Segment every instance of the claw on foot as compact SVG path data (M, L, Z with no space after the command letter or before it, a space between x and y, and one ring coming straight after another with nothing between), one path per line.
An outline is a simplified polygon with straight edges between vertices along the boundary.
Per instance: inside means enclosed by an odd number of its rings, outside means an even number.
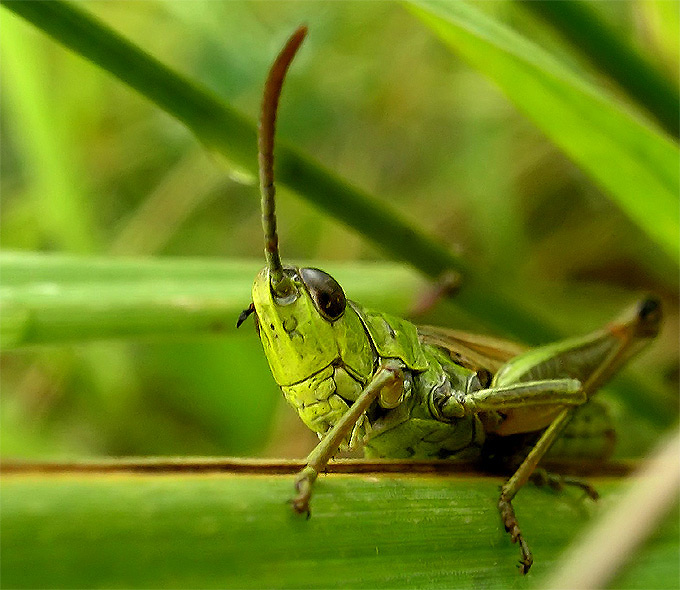
M309 499L301 497L301 495L299 495L294 498L288 501L292 506L293 510L298 514L305 514L308 520L311 516L311 511L309 507Z
M590 484L577 478L564 477L563 481L565 485L569 485L577 487L584 491L587 496L592 500L595 501L599 500L600 496L596 489Z
M547 486L556 491L561 492L565 486L571 486L576 487L584 491L587 496L594 501L599 500L599 494L595 488L590 484L578 478L570 477L564 477L557 474L549 473L542 469L536 469L530 479L537 487Z
M533 563L533 557L526 543L520 533L518 536L518 540L520 547L521 556L519 564L519 568L522 575L526 575L531 567Z
M311 498L312 486L318 474L313 468L307 466L299 473L295 481L295 488L298 494L290 501L294 511L299 514L306 514L306 518L309 519L311 515L309 504Z
M533 563L533 557L529 548L521 533L511 502L502 494L499 500L498 505L499 510L505 530L511 535L511 542L519 544L520 556L519 567L520 571L524 576L529 570Z

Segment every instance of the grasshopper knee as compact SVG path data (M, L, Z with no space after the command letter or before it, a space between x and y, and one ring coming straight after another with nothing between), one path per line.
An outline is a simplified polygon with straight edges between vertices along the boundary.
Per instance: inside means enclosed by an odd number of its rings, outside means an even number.
M637 331L640 336L653 337L657 335L662 317L662 309L660 299L650 296L640 301L637 310Z
M462 417L466 414L466 410L462 402L462 392L457 392L453 390L447 378L443 382L432 388L429 401L430 411L435 419L446 422Z

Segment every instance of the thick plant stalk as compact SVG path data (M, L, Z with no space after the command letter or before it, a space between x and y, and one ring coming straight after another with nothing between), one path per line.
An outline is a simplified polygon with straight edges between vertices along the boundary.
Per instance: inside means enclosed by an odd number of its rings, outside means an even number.
M357 463L331 464L331 473L318 477L313 519L296 518L285 503L292 495L292 472L301 465L211 459L147 459L93 463L26 465L2 465L2 538L3 586L15 588L170 587L235 588L365 587L412 588L527 587L530 579L522 580L513 567L498 567L515 560L516 547L508 544L493 505L500 480L465 470L457 475L438 461L436 471L408 467L409 473L370 472L366 473L332 473L339 467L351 472ZM530 577L548 574L560 551L598 514L595 505L584 504L578 492L553 493L528 486L516 500L538 561ZM669 557L666 547L677 533L677 524L669 522L622 582L625 587L665 587L669 582L660 575ZM623 486L619 478L592 476L605 501ZM395 471L399 461L386 465Z

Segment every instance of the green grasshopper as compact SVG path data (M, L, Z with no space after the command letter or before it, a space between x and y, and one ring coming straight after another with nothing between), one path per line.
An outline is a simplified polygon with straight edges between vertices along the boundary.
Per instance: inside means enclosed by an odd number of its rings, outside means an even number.
M502 487L498 504L502 523L520 549L520 570L526 574L534 560L515 517L512 500L522 486L534 475L538 463L571 420L598 407L589 398L658 332L662 307L655 298L645 298L618 320L591 334L527 350L514 343L436 327L421 327L387 314L371 311L346 298L340 284L323 270L281 265L276 226L273 162L275 119L284 76L307 31L301 26L289 40L273 64L265 85L259 135L260 182L266 265L254 281L251 304L238 319L239 327L251 313L275 380L304 423L322 438L295 479L294 511L308 514L313 482L340 448L362 444L367 458L445 458L477 460L486 466L494 462L516 470ZM585 484L552 476L547 481L558 488L564 483L580 484L594 499L597 493ZM594 436L606 437L612 432L605 427Z

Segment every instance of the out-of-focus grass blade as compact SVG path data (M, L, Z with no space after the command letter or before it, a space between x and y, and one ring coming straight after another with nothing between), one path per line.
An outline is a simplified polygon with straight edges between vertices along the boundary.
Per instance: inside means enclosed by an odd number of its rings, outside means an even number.
M257 177L256 125L207 90L180 76L74 5L58 0L47 3L30 3L3 0L2 4L79 54L116 76L186 124L207 146L217 150L242 171ZM380 244L389 251L401 250L399 257L410 262L436 278L446 268L463 269L465 263L417 229L390 207L355 188L288 146L277 146L277 182L289 187Z
M592 7L582 0L563 0L559 2L548 0L521 0L524 6L548 22L564 37L570 41L573 48L583 54L607 76L611 78L635 100L652 114L668 132L677 138L679 133L680 101L677 88L657 69L657 65L653 63L629 44L598 15Z
M669 138L654 130L624 111L613 100L587 84L539 47L463 2L413 2L406 5L450 47L477 69L491 78L524 113L604 190L629 218L655 242L678 264L678 195L679 191L678 148Z
M37 43L33 35L26 35L8 19L3 22L0 43L2 53L3 107L5 116L21 121L21 132L14 134L12 141L26 161L25 169L26 195L40 212L36 222L54 245L73 252L88 253L100 249L101 245L91 205L88 201L78 167L70 156L72 138L66 128L70 122L54 114L63 106L55 103L53 95L41 76L47 62L44 43Z
M546 581L544 587L554 590L565 588L588 588L621 587L614 578L620 577L622 571L639 553L640 547L646 539L658 532L664 522L672 518L678 523L677 511L680 494L680 463L677 458L680 447L680 429L676 428L675 432L663 441L631 478L633 482L621 500L615 504L583 535L577 544L572 545L550 580ZM668 582L680 580L680 560L676 560L674 574L669 570ZM674 548L676 555L678 550L677 544Z
M516 501L518 516L537 561L526 579L516 572L517 549L502 528L495 506L500 479L472 475L356 474L332 474L319 478L310 520L294 516L286 502L293 492L291 475L256 475L225 473L191 474L170 472L152 474L2 474L2 531L3 585L14 588L170 587L223 588L379 587L394 588L525 588L551 570L560 552L599 511L572 489L560 495L531 487L522 490ZM677 521L667 523L627 575L622 587L668 587L664 574L677 570ZM600 477L593 480L605 502L621 488L620 481Z
M195 260L83 258L58 255L23 254L18 252L1 254L0 320L3 350L31 345L93 339L234 331L237 316L249 304L252 281L263 264L258 261L234 261L216 262ZM343 284L348 293L364 304L405 316L415 293L424 288L424 282L407 268L394 263L372 264L325 264Z
M453 269L463 274L465 278L457 295L457 303L469 313L490 325L499 327L506 333L533 343L544 342L559 336L554 327L538 320L524 302L509 292L501 292L489 278L438 242L430 238L387 204L376 199L330 172L312 159L283 144L276 144L277 180L280 185L286 186L376 243L392 257L407 262L436 280ZM59 0L48 2L30 2L2 0L4 6L27 20L58 41L125 82L187 125L205 144L217 150L238 168L256 176L256 125L211 93L179 75L77 7Z

